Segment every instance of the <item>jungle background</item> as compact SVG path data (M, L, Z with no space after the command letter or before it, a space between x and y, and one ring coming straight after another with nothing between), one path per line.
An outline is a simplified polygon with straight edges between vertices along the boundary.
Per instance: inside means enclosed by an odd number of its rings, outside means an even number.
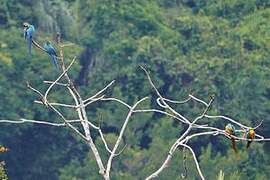
M22 22L27 21L36 27L35 39L42 44L47 36L54 42L56 32L60 31L65 42L74 42L74 46L65 48L65 57L69 61L75 54L79 59L71 71L74 80L81 93L86 96L102 88L111 80L116 79L116 85L110 90L109 94L132 104L139 97L147 95L155 95L139 65L144 65L149 70L156 85L165 97L180 100L185 98L190 92L207 101L212 94L216 95L210 114L222 114L234 118L247 125L255 126L263 119L263 124L257 131L266 136L270 137L270 42L270 1L264 0L116 0L0 0L0 119L15 119L23 118L60 122L59 118L52 112L39 105L33 105L36 95L26 88L27 80L38 89L44 89L43 80L52 80L60 74L52 64L48 56L34 47L32 57L29 58L23 35ZM58 180L89 180L100 179L97 166L88 148L80 138L67 129L29 124L0 124L0 143L10 150L0 154L0 160L5 162L5 171L10 179L19 180ZM133 117L125 134L127 147L113 164L112 179L142 179L158 168L167 155L170 146L186 127L170 118L156 114L140 114ZM225 179L250 179L265 180L270 179L270 143L253 143L248 151L242 141L238 143L240 159L237 159L231 148L230 140L223 137L212 137L206 136L190 141L191 145L197 154L206 179L216 179L220 171L224 171ZM102 128L108 140L114 142L126 112L121 106L113 103L97 103L87 109L90 121L98 123L102 114ZM180 179L183 171L181 150L179 150L168 168L161 174L160 179ZM203 109L195 103L189 103L175 108L191 119ZM188 175L187 179L199 179L191 154L188 154L187 163ZM56 90L53 95L57 99L64 101L71 101L62 90ZM226 122L203 119L207 124L223 128ZM100 139L94 134L95 143L101 144ZM65 115L73 116L72 111L66 110ZM149 106L154 106L154 102L149 102ZM106 157L105 149L102 156Z

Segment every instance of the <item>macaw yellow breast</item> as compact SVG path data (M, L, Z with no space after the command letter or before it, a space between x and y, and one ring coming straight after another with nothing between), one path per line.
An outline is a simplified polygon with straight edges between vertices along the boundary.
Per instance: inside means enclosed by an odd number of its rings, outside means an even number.
M249 131L250 139L254 139L255 137L255 133L254 129L250 129Z
M231 135L233 133L232 129L231 129L227 127L226 127L225 131L227 131L225 132Z
M227 124L225 128L225 132L229 134L230 135L234 134L234 128L231 124Z

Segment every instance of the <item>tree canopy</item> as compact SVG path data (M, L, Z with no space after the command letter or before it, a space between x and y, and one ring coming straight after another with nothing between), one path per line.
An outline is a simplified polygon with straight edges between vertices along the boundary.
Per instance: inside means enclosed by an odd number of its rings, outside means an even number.
M210 113L228 115L250 126L255 126L263 119L265 124L257 130L270 137L269 115L270 103L270 63L269 38L270 2L262 0L225 0L221 1L211 0L177 0L173 1L161 0L53 0L49 1L43 0L32 1L26 0L1 0L0 5L0 119L18 119L22 117L33 119L46 119L57 123L56 115L50 111L46 111L38 105L33 106L34 95L26 89L27 80L42 90L43 86L40 82L56 78L58 73L52 65L49 58L43 53L34 49L31 60L27 55L27 49L23 38L22 23L27 21L35 25L37 41L43 42L47 36L54 44L57 31L61 32L64 40L76 44L70 48L65 48L67 62L76 54L80 60L70 71L81 93L87 95L101 88L115 78L117 84L110 93L130 103L152 92L143 72L139 69L139 65L144 65L150 71L159 90L167 97L181 100L191 92L207 100L210 95L215 94L216 100ZM9 148L7 153L0 154L0 161L4 160L7 175L12 179L68 180L73 179L100 179L97 166L86 146L80 139L64 129L29 124L25 125L0 124L0 143ZM125 137L129 143L122 155L114 163L112 179L143 179L161 164L165 157L169 147L185 128L170 118L151 113L135 115L127 130ZM244 144L238 143L240 154L239 161L234 155L228 139L222 138L203 137L192 140L191 145L200 156L200 163L207 179L216 179L221 170L227 179L270 179L270 144L256 143L246 152ZM114 142L122 119L126 112L116 104L96 104L87 110L94 122L98 122L102 115L102 127L109 141ZM183 172L182 163L182 151L179 151L168 169L161 174L160 179L179 179ZM176 109L193 118L202 108L191 103ZM191 154L187 154L188 179L196 179L198 175L192 160ZM59 91L53 94L54 98L68 102L72 100L63 92ZM220 127L226 127L219 121L207 120L207 123ZM101 139L95 136L95 142L101 145ZM66 110L65 114L73 115L71 111Z

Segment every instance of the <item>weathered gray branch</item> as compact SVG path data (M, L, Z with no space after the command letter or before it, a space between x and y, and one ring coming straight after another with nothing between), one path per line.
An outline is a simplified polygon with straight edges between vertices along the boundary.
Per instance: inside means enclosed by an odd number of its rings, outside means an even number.
M66 126L66 123L54 123L46 121L32 120L21 118L23 119L17 120L0 120L0 123L9 123L14 124L29 123L40 124L44 125L48 125L52 126L61 127Z
M188 144L189 140L195 137L210 135L214 136L221 135L229 138L233 138L239 141L249 141L252 139L247 139L243 137L238 137L234 135L228 135L225 130L210 126L207 124L198 124L199 120L206 119L216 119L230 122L238 127L236 131L239 132L244 132L251 127L249 127L229 117L221 115L208 115L207 113L209 112L214 99L212 96L208 103L192 94L190 94L182 101L165 98L158 90L152 80L149 73L142 65L141 68L145 73L149 83L154 90L158 97L155 100L158 106L164 110L161 110L153 108L141 109L136 109L140 103L149 98L147 96L134 103L134 105L130 105L118 98L112 97L106 97L105 91L114 84L115 80L112 81L108 84L105 87L86 99L82 98L78 90L73 83L72 79L69 77L68 72L75 61L76 57L75 56L67 68L64 61L64 56L62 48L73 44L60 45L60 36L59 34L58 39L58 45L60 48L60 55L58 58L61 62L62 73L57 77L55 81L44 81L44 83L49 85L49 86L44 94L27 83L27 87L39 96L41 99L34 101L35 103L44 105L52 110L62 119L62 123L57 123L44 121L24 119L16 120L0 120L0 123L11 123L15 124L26 123L31 123L54 126L57 127L69 127L84 140L86 141L94 155L95 160L98 166L100 175L106 180L109 180L112 167L112 163L113 159L124 151L125 147L119 151L119 147L122 141L129 122L134 113L159 113L170 117L187 126L184 132L178 138L171 147L165 160L158 169L145 179L152 179L158 177L163 170L168 167L171 160L176 150L180 146L182 146L190 151L194 160L198 172L201 179L205 179L202 172L194 150ZM109 101L116 102L124 106L129 110L125 118L116 141L112 149L110 149L106 140L105 135L102 131L100 125L95 125L87 115L86 107L96 102L107 102ZM204 106L203 110L195 119L189 119L174 109L172 105L180 105L194 101ZM60 102L50 102L48 99L49 94L55 85L67 89L75 104L67 104ZM91 136L91 130L97 131L109 156L105 166L98 150ZM63 115L57 107L66 108L76 111L78 119L70 120ZM264 141L270 141L270 139L256 133L255 138L251 140L257 142ZM262 125L262 121L253 128L256 129ZM82 126L83 132L80 132L78 126ZM58 82L64 77L66 82ZM76 126L73 125L77 122Z
M229 138L234 138L237 140L248 141L252 139L241 138L234 136L229 136L224 130L206 125L202 125L196 124L200 119L207 118L212 119L217 118L227 120L243 129L249 129L249 127L242 124L232 119L225 116L217 115L219 116L214 116L206 115L210 108L214 99L213 95L208 103L198 98L191 94L189 94L189 98L185 100L181 101L177 101L171 100L164 98L155 86L149 74L145 68L141 67L147 76L149 82L152 87L158 95L157 103L161 108L168 109L171 113L159 110L151 109L134 111L137 112L155 112L164 114L174 118L178 120L183 123L188 125L188 128L184 132L171 147L171 148L166 159L160 167L159 169L145 179L152 179L157 177L168 165L172 157L174 152L179 145L183 146L189 149L191 152L197 168L198 173L203 180L205 179L202 173L196 156L192 148L186 144L188 141L190 139L197 136L208 135L223 135ZM167 102L178 104L177 103L181 104L186 103L191 99L199 103L204 104L205 108L202 113L202 114L195 118L193 121L189 120L176 111L169 105L168 106ZM259 139L254 139L251 141L268 141L269 139L262 136L256 133L255 137L259 137ZM206 132L199 132L192 135L189 135L192 129L202 130L206 130ZM262 123L262 122L255 127L258 128ZM239 131L241 130L236 130Z
M123 125L120 131L120 133L116 142L108 160L106 170L106 178L109 178L110 177L110 173L112 161L115 156L116 156L116 152L118 148L123 137L123 135L126 129L128 123L132 114L137 106L142 102L148 98L149 97L145 97L141 99L134 104L130 109L130 110L127 115Z

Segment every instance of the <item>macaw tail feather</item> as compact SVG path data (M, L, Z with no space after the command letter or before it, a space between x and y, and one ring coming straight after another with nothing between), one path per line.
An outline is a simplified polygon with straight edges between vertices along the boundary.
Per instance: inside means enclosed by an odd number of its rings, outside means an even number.
M27 42L28 52L31 58L31 56L32 42L32 37L28 37L30 38L27 38Z
M235 153L237 154L238 152L235 139L232 137L231 139L232 143L232 147Z
M58 70L58 61L56 56L54 55L50 55L53 63Z
M250 140L248 140L246 147L247 150L250 146L250 144L253 142Z

